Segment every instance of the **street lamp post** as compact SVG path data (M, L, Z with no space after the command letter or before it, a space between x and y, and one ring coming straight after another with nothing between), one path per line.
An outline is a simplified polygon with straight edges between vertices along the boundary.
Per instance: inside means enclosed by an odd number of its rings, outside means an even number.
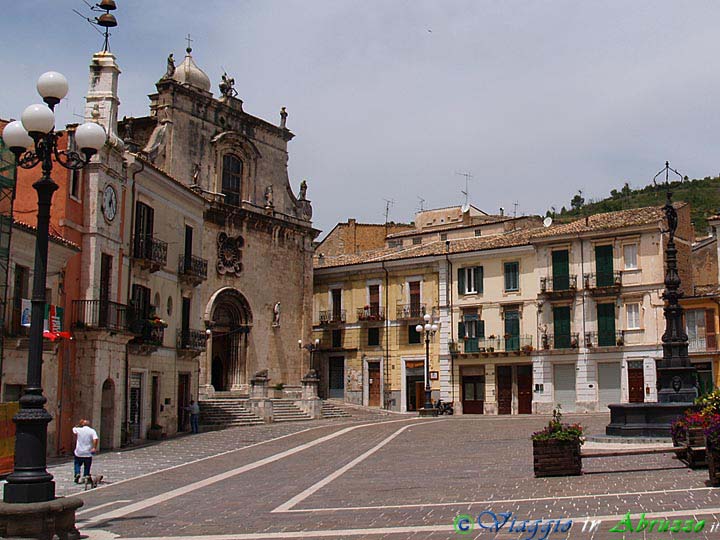
M299 340L299 345L303 348L309 351L310 355L310 365L309 369L311 370L316 369L314 365L314 354L320 347L320 339L316 338L313 343L302 345L302 340Z
M3 141L15 155L17 167L30 169L41 163L42 177L33 184L38 196L37 227L27 374L27 382L18 413L13 420L16 425L16 436L13 472L7 478L3 500L7 503L38 503L55 499L55 487L52 476L46 469L47 424L53 419L44 407L47 400L43 395L41 383L42 377L43 326L46 303L46 284L50 210L53 194L59 187L50 177L54 160L64 167L75 170L87 166L92 156L106 143L107 135L101 125L94 123L84 123L75 130L75 142L80 152L70 149L58 150L57 142L62 135L54 131L54 108L67 93L69 84L61 73L48 72L40 76L36 88L46 104L34 104L24 109L20 121L12 121L3 129Z
M438 330L438 326L435 322L431 321L431 316L426 313L423 318L424 324L418 324L415 329L421 336L424 332L425 347L426 346L424 381L425 383L425 402L423 408L420 412L420 416L437 416L438 412L432 403L431 389L429 371L430 366L429 355L429 347L431 339Z

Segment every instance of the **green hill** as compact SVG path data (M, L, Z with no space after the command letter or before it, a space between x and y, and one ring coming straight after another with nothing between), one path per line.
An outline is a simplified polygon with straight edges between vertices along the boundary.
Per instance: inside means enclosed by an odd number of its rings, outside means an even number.
M666 186L663 182L656 185L651 184L643 188L632 190L627 183L619 190L612 189L610 197L600 200L585 200L580 192L574 196L570 203L569 209L562 207L558 212L555 208L547 213L560 222L570 221L591 214L664 204L666 196ZM720 212L720 177L707 177L703 179L688 180L669 182L674 201L682 201L690 203L692 219L696 232L700 236L706 234L707 226L706 217Z

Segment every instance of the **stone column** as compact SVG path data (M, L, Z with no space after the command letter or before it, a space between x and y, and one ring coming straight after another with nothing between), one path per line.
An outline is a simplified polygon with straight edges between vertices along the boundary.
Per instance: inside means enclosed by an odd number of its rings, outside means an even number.
M266 422L273 422L273 405L268 396L269 379L267 370L262 370L255 375L251 380L250 391L250 397L248 401L248 408L255 414L260 417Z
M311 369L305 377L301 380L302 386L302 396L301 400L295 402L296 405L309 415L312 419L318 419L322 417L322 402L318 396L318 390L319 378L316 370Z
M230 390L233 391L239 391L243 389L241 381L242 377L240 366L238 346L239 342L237 334L231 336L231 342L229 347L231 352L229 366Z

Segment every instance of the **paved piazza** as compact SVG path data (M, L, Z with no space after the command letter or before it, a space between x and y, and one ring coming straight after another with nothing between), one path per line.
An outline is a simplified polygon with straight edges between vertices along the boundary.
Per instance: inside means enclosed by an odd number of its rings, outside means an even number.
M99 456L95 473L108 475L108 485L80 494L86 503L79 514L81 532L91 539L131 538L220 540L344 538L438 539L451 538L531 538L531 533L494 532L477 528L463 537L453 530L453 521L460 513L475 517L483 511L512 512L517 519L573 519L570 538L719 538L720 532L710 529L720 518L720 490L707 487L707 469L689 470L668 454L585 460L583 476L542 479L533 478L530 434L547 422L548 417L446 417L432 420L400 415L365 415L356 418L236 429L185 437L142 449ZM639 533L626 535L608 532L627 512L682 519L707 520L705 530L697 534ZM609 418L605 415L588 415L580 418L589 433L601 433ZM581 530L587 517L603 521L593 532ZM51 469L59 477L70 473L68 464ZM546 538L565 538L569 533L554 532ZM579 419L567 414L568 421Z

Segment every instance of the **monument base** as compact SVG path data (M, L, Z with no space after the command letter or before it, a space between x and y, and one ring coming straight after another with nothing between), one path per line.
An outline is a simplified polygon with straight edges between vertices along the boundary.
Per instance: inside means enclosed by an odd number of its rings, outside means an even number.
M75 511L84 504L80 498L74 497L61 497L51 501L32 503L8 503L0 502L0 538L7 538L17 537L26 538L32 538L45 540L56 535L61 540L75 540L81 537L75 525Z
M611 421L606 427L606 435L629 437L670 437L670 424L689 409L695 408L693 403L679 403L628 403L608 405L611 413Z

